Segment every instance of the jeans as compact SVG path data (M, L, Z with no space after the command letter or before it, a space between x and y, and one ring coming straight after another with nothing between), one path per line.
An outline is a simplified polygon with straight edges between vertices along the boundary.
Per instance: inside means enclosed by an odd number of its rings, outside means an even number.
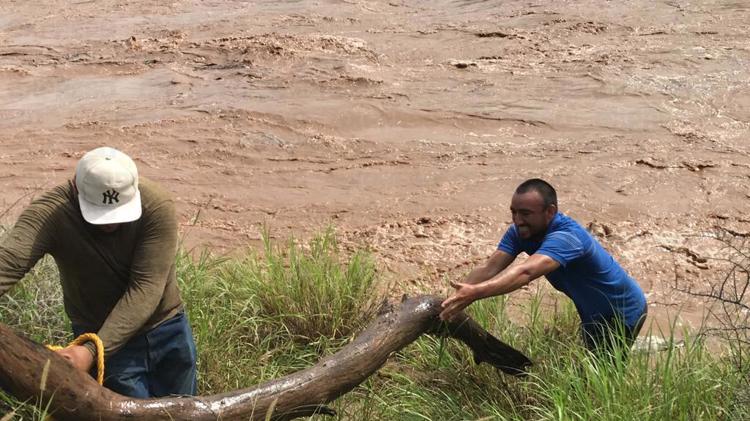
M175 395L196 395L196 350L191 329L186 316L182 312L149 331L132 337L122 348L110 356L105 356L105 373L104 386L117 393L134 398L148 398ZM74 334L78 336L84 332L73 325Z
M627 356L629 350L641 330L646 318L648 305L646 305L641 315L633 327L627 326L620 317L616 316L612 318L599 321L589 322L581 325L582 336L587 349L598 355L613 355L615 351L615 347L619 347L622 350L623 356Z

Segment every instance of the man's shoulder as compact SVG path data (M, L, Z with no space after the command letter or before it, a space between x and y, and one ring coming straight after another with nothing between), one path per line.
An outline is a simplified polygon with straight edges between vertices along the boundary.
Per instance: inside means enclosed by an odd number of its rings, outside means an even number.
M155 222L172 224L175 223L176 218L174 201L171 193L159 184L149 179L141 177L139 181L139 189L141 196L142 216L139 221L146 224Z
M59 185L43 192L35 197L24 209L18 219L17 226L31 226L57 229L68 225L72 217L77 214L77 204L72 184L68 183Z
M65 208L70 208L74 206L74 201L75 197L72 185L69 181L49 189L33 199L29 205L29 208L43 208L49 210L53 210Z
M575 239L583 245L585 246L591 239L591 235L574 219L562 213L558 213L554 221L545 237L545 240L554 239Z
M172 201L173 199L171 193L158 183L147 178L140 177L139 182L139 189L141 196L142 203L144 207L161 203L165 201Z
M552 225L550 232L564 232L587 233L587 231L573 218L562 213L558 213L555 218Z

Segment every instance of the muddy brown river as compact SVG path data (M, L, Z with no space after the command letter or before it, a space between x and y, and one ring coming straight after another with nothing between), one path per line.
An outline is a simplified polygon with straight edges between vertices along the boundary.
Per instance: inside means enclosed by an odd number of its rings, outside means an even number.
M704 236L720 225L743 235L750 232L750 158L748 154L750 135L750 1L593 1L405 1L19 1L5 0L0 5L0 222L9 225L33 196L69 177L78 158L88 149L107 144L133 155L142 174L166 185L176 195L185 245L225 253L256 246L265 225L276 239L306 239L332 225L345 248L369 247L394 291L445 293L448 279L456 278L489 255L510 222L509 203L513 188L526 178L543 177L558 188L561 210L588 226L647 291L653 327L697 327L706 305L674 290L675 284L700 288L722 277L722 245ZM540 280L510 298L519 311L545 281Z

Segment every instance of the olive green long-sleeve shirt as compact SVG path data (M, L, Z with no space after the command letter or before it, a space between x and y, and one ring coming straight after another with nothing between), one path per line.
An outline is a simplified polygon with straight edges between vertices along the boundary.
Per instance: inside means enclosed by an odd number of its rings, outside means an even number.
M15 284L46 254L52 255L59 269L66 312L73 324L98 334L103 341L106 355L116 352L134 335L147 331L174 316L182 309L175 273L175 257L177 245L177 227L174 204L169 194L151 181L141 178L140 186L143 215L136 221L123 224L114 232L106 233L83 219L72 182L56 187L35 200L25 209L14 226L0 246L0 297Z

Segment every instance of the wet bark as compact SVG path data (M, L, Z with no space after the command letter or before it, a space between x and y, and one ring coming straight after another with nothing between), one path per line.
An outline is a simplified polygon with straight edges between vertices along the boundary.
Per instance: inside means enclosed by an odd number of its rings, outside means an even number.
M0 387L22 400L34 401L40 399L50 407L56 421L131 420L265 420L270 411L272 419L289 419L319 413L332 413L324 405L354 388L381 367L390 355L408 345L424 333L444 334L463 341L473 350L476 363L486 362L510 374L522 375L531 362L524 355L493 337L463 313L448 323L441 323L438 318L441 299L433 296L421 296L403 301L400 305L384 309L374 321L350 343L334 354L324 358L310 368L246 389L209 396L152 399L142 400L125 397L98 385L94 380L39 344L19 336L8 327L0 323Z

